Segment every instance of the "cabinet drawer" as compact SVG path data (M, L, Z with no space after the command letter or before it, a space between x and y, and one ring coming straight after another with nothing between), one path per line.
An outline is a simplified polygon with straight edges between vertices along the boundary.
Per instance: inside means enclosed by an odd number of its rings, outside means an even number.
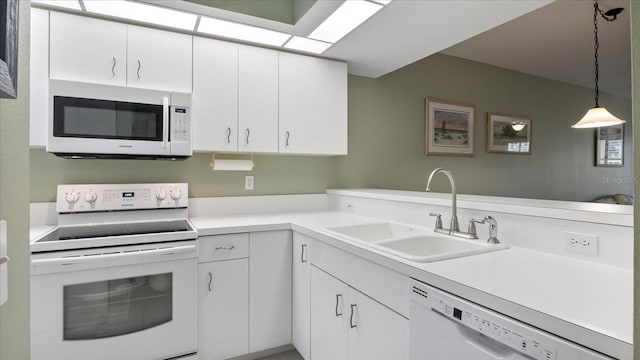
M199 237L199 262L205 262L245 258L249 256L249 233L239 233L241 234L236 234L209 236Z

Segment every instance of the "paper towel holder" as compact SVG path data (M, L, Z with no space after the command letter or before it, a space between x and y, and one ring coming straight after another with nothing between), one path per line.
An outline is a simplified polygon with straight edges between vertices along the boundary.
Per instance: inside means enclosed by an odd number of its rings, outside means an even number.
M252 171L255 165L252 152L247 159L232 159L228 158L220 159L221 158L216 159L216 154L212 152L212 159L210 165L213 171Z

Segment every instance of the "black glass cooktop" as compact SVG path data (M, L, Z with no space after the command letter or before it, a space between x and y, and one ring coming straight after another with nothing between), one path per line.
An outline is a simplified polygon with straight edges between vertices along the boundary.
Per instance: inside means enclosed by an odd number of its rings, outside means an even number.
M193 231L189 223L185 220L169 220L165 221L138 222L126 223L94 224L66 226L61 226L36 242L41 243L58 241L85 239L92 239L108 237L157 234L164 233L176 233L180 232Z

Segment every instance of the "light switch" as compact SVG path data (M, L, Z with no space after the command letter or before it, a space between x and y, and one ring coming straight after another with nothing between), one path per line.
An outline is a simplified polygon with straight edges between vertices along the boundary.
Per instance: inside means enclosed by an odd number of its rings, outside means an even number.
M7 225L5 220L0 220L0 305L4 304L8 298L8 278L7 274L8 270L8 261L9 259L7 253Z

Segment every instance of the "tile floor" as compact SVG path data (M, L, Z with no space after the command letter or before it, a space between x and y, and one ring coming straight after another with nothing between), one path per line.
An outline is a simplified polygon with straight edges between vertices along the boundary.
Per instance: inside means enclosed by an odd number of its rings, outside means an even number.
M258 360L303 360L302 356L294 349L286 352L266 357L261 358Z

